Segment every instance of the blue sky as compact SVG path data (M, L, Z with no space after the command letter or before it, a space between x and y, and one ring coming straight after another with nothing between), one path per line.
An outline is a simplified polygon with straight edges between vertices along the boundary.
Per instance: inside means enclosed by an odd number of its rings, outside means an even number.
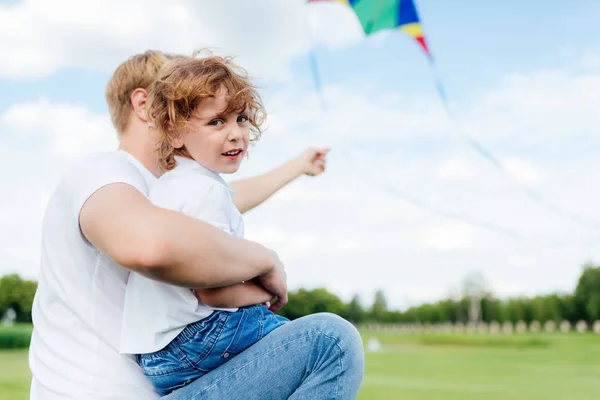
M597 2L580 0L567 5L538 0L476 2L468 0L446 1L422 0L417 3L429 44L437 61L437 66L452 99L459 100L494 84L505 74L546 68L563 65L598 47L600 40L597 18L600 13L600 6ZM340 49L320 44L316 50L323 80L327 83L343 83L349 86L357 85L384 86L420 93L434 90L427 62L411 39L400 32L392 32L382 41L367 39ZM102 91L111 73L111 69L62 68L47 76L23 78L1 77L0 106L5 107L12 102L44 96L57 100L85 102L100 112L106 110ZM300 56L290 61L295 77L306 78L309 73L306 57ZM280 88L281 82L273 82L264 76L265 84ZM12 1L6 2L17 8L20 2Z
M352 12L338 5L306 6L301 0L207 1L177 0L169 5L156 0L142 3L92 2L85 6L70 0L58 0L51 5L35 0L0 2L0 73L0 165L5 171L20 166L5 182L6 192L0 196L0 237L9 245L1 250L0 273L15 271L34 278L39 267L39 231L44 205L61 175L78 156L113 148L116 142L104 101L104 87L115 67L129 55L151 48L188 53L198 46L211 46L239 57L239 62L260 80L268 109L270 128L236 178L258 174L298 154L306 146L332 145L327 174L315 179L301 178L247 217L248 236L277 250L289 267L291 286L325 286L346 298L357 291L368 301L374 289L383 288L397 307L459 292L462 278L474 270L484 273L492 290L501 296L572 290L583 262L600 258L597 233L554 214L522 194L511 178L540 193L561 207L600 222L597 155L600 97L600 4L592 1L563 2L533 1L447 1L421 0L417 2L427 39L456 114L455 122L447 120L433 85L432 72L418 46L399 31L363 38ZM375 182L381 182L425 202L429 208L507 227L527 238L516 241L412 205ZM306 11L312 28L328 110L321 111L312 83L307 56ZM492 149L513 178L505 176L470 149L459 137L466 132ZM569 242L563 249L547 245L552 241Z

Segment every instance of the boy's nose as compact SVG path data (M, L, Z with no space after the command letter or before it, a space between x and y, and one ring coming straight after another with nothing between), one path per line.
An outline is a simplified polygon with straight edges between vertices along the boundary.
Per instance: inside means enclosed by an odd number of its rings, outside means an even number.
M240 127L236 125L231 128L229 135L229 140L232 141L236 141L241 139L242 137L242 131Z

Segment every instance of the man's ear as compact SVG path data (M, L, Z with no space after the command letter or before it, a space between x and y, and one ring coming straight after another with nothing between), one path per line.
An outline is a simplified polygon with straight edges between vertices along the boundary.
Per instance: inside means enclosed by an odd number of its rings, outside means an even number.
M133 108L134 112L138 118L142 120L143 122L147 122L147 115L146 110L147 100L148 94L146 90L141 88L136 88L131 95L131 101Z

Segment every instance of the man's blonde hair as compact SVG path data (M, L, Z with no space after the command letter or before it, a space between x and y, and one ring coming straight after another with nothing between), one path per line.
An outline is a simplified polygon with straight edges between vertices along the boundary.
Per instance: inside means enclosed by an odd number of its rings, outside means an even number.
M261 133L261 126L265 121L266 113L259 94L255 86L250 83L245 70L237 65L229 57L211 56L196 59L197 52L192 57L179 56L167 63L149 89L147 112L148 119L157 131L159 137L157 147L159 167L163 170L169 170L175 167L175 155L191 158L185 147L175 149L172 144L173 140L185 134L187 123L203 100L217 95L222 88L227 92L227 108L221 112L227 114L232 112L247 113L248 121L250 125L251 141L259 140Z
M133 56L124 62L116 69L106 87L106 97L112 122L119 134L123 133L127 127L133 107L131 100L131 95L133 91L139 88L147 90L157 77L159 72L168 61L177 57L177 56L154 50L150 50Z

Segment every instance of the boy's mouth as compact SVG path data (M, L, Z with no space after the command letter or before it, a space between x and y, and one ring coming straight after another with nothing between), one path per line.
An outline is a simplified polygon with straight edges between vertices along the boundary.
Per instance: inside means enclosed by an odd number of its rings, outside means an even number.
M235 149L233 149L226 152L222 153L222 155L234 160L243 152L243 150L239 148Z

